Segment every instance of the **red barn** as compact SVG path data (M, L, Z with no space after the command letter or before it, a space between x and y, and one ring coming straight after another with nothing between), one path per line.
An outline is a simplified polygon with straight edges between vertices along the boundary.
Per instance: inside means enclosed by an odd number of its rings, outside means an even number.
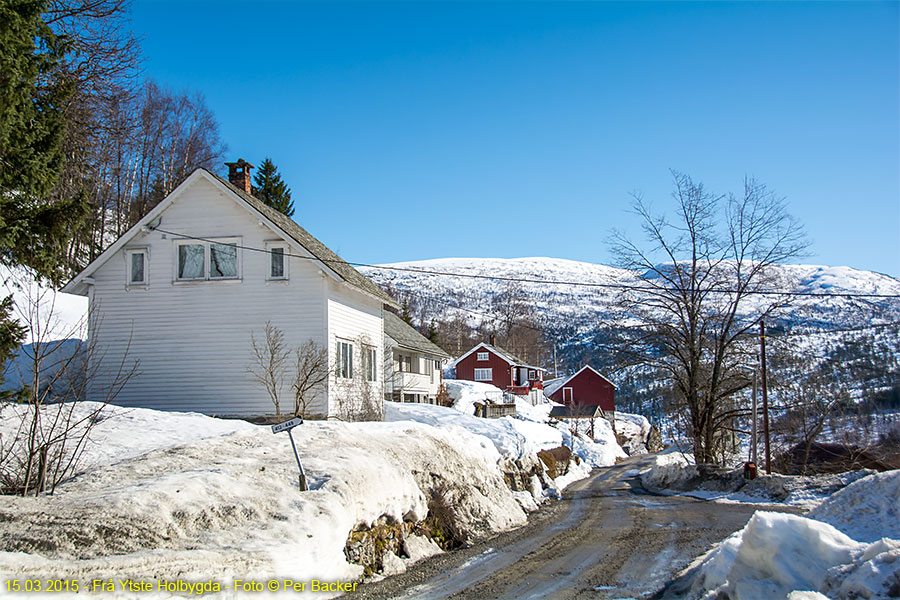
M590 366L585 366L576 373L566 379L556 380L548 384L545 393L553 401L568 406L599 406L602 411L611 412L615 410L615 385Z
M522 396L529 396L533 405L543 400L543 374L545 370L536 366L528 365L510 353L501 348L481 342L450 365L456 367L456 379L489 383L503 390Z

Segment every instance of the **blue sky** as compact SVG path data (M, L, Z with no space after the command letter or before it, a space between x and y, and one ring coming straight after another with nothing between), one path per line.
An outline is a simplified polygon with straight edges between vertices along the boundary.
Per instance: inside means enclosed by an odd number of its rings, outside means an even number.
M670 206L671 169L683 171L717 192L740 191L744 175L754 176L788 199L790 211L805 224L813 244L807 263L846 265L900 275L900 3L461 2L172 2L135 0L132 26L143 39L145 74L168 87L201 91L219 120L231 161L240 156L256 164L271 156L293 191L297 221L349 261L376 263L458 256L510 257L548 256L610 264L607 234L612 226L637 234L636 221L628 211L629 193L637 190L659 207Z

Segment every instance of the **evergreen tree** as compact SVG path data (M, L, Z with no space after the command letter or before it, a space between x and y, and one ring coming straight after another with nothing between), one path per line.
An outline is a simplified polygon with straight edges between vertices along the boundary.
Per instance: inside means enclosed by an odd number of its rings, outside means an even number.
M0 244L0 263L8 266L27 265L39 275L57 283L68 275L64 250L87 213L87 198L83 193L64 200L51 200L51 194L56 187L65 162L63 147L65 124L63 109L73 90L71 80L61 66L65 48L64 41L55 35L41 18L45 3L0 0L0 99Z
M399 316L403 321L412 326L412 317L409 308L408 299L404 298Z
M277 172L277 168L269 158L265 158L254 177L255 184L252 188L252 193L255 197L289 217L294 214L293 202L291 200L291 191Z
M427 331L426 336L432 343L437 344L439 339L439 333L434 319L432 319L429 324Z
M63 68L62 59L65 53L65 40L55 36L41 17L47 2L0 0L0 136L0 263L8 267L27 266L39 277L58 283L68 275L65 249L87 215L87 195L79 192L68 199L52 199L65 163L63 144L66 130L64 108L73 91L72 80ZM8 359L23 341L26 331L13 316L13 303L11 295L0 302L0 360Z

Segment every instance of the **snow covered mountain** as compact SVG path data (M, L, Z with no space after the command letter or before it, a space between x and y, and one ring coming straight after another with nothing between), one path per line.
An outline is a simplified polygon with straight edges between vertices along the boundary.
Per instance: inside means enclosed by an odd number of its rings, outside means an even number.
M630 271L602 265L555 258L534 257L509 259L493 258L450 258L388 264L360 269L370 278L387 290L417 299L451 315L461 308L471 324L476 325L488 314L492 298L517 284L525 301L533 307L546 325L566 323L581 330L590 329L598 322L621 317L615 304L622 291L621 285L640 286L642 282L640 275ZM882 322L900 321L900 298L848 298L841 293L900 295L900 280L883 274L849 268L812 265L784 265L778 267L781 290L811 294L834 294L834 297L797 296L786 316L787 325L831 330L862 326ZM742 309L749 318L756 312L757 301L750 297Z

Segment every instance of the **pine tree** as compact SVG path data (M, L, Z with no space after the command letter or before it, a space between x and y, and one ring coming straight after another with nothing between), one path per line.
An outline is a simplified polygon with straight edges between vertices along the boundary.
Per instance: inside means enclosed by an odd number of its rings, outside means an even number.
M294 214L293 202L291 200L291 191L277 172L277 168L269 158L265 158L254 177L255 184L252 188L252 193L255 197L289 217Z

